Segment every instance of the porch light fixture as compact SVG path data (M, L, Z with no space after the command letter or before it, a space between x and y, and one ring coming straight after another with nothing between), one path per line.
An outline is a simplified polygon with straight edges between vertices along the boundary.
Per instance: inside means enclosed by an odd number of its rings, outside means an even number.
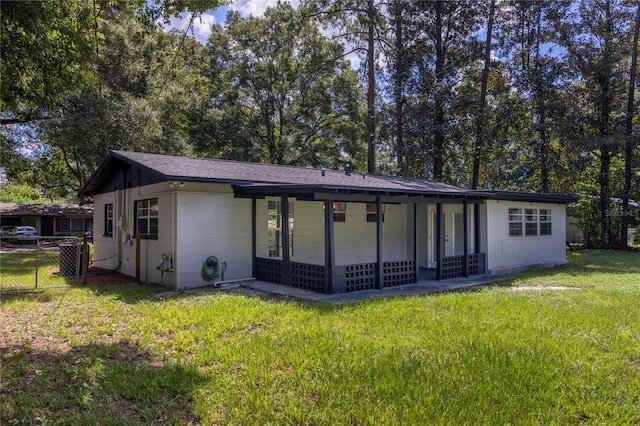
M171 181L170 180L169 185L172 189L180 188L183 188L185 185L186 184L182 181Z

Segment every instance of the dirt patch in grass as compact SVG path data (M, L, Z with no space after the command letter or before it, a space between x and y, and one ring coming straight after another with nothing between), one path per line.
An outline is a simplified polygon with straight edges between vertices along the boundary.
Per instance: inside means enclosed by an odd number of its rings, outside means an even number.
M552 290L561 291L568 290L582 290L578 287L558 286L549 286L535 285L533 286L522 286L510 287L514 291L529 291Z
M101 285L117 283L135 283L136 281L134 277L128 276L116 271L97 269L91 267L88 272L87 281L87 285ZM82 285L82 278L75 278L71 280L74 285Z

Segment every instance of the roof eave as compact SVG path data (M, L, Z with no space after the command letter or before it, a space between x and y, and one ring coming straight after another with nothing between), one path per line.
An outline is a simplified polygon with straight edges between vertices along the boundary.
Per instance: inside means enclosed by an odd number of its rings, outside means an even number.
M494 191L488 190L486 191L482 191L491 195L490 198L497 200L530 202L537 202L561 204L570 204L578 201L579 197L570 195L556 194L548 194L524 192L508 191Z

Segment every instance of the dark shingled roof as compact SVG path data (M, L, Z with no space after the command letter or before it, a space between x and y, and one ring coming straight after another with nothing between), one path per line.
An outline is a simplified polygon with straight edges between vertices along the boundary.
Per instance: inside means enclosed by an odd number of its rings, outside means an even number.
M5 216L56 216L89 215L93 215L93 205L54 204L39 204L17 203L0 203L0 215Z
M354 173L349 176L343 171L325 170L324 176L321 169L211 159L183 157L153 154L119 151L112 151L114 157L128 160L160 174L168 180L225 182L240 185L254 185L259 184L266 185L306 185L332 187L357 188L376 190L405 191L425 191L463 193L468 190L457 187L427 180L392 177Z
M343 171L265 164L201 158L196 158L122 151L112 151L84 188L80 191L80 195L91 195L107 177L105 171L113 161L121 161L141 168L165 181L224 183L248 189L267 188L302 188L318 190L354 190L378 192L461 195L471 194L469 190L441 183L420 179L413 179L353 173L349 176Z
M456 197L489 198L500 198L496 192L471 190L428 180L364 174L353 172L349 175L342 171L244 162L203 158L197 158L123 151L111 151L109 155L80 192L81 196L93 195L104 181L108 179L106 169L116 162L123 162L140 168L164 181L224 183L233 185L237 194L262 194L279 191L293 194L305 192L361 192L375 194ZM526 194L525 199L535 198L539 201L544 201L544 194ZM549 202L570 202L574 199L553 197ZM512 199L517 198L515 193L509 193Z

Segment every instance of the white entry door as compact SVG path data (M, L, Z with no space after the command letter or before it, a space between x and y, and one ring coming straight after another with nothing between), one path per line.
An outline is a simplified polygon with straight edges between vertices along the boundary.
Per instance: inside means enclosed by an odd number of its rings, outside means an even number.
M464 254L464 224L463 205L445 205L442 209L442 226L444 242L444 252L441 254L445 257ZM436 206L429 205L429 224L428 228L429 232L429 268L437 268L437 259Z

